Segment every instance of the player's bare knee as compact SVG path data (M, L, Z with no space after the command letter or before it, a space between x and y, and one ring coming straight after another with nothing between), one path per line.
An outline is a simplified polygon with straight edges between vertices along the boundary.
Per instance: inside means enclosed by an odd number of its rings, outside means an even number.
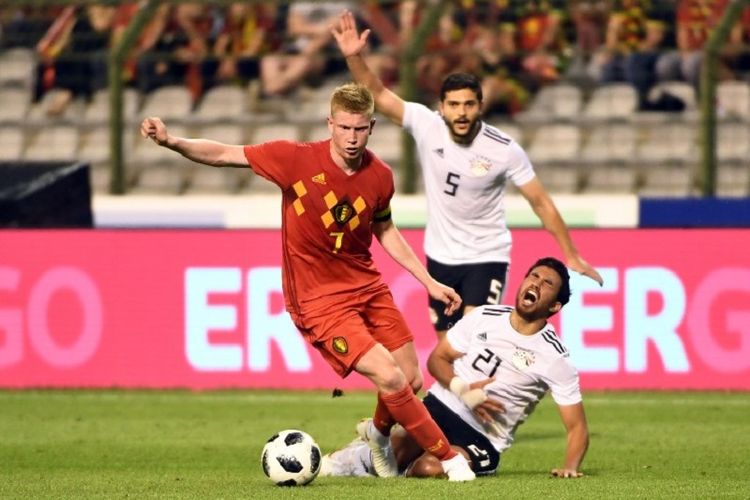
M408 477L422 478L439 477L444 475L444 471L441 463L435 456L425 453L414 461L407 469L405 475Z
M376 383L380 392L393 393L398 392L404 389L407 385L407 381L406 377L400 369L394 365L383 369L377 378Z

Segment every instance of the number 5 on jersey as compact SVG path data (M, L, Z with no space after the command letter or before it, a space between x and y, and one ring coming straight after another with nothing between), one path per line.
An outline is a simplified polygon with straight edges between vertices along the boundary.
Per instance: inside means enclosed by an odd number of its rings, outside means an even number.
M460 179L460 175L452 172L449 172L446 179L446 182L450 187L445 190L444 189L444 193L452 196L456 196L456 193L459 186L458 181Z

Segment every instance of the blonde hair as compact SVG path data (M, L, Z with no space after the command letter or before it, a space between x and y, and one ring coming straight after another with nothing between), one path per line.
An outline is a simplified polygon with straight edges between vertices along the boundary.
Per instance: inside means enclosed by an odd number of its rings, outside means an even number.
M363 85L355 83L348 83L335 88L332 94L330 108L331 115L338 111L342 111L369 116L374 115L374 99L371 92Z

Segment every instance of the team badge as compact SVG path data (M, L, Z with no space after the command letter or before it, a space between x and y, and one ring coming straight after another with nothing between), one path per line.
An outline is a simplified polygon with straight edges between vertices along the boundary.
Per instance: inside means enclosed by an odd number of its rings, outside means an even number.
M483 156L476 156L471 160L470 165L470 169L475 176L480 177L487 175L492 165L491 160Z
M346 354L348 351L348 343L344 337L335 337L332 342L332 346L335 351L341 354Z
M334 219L339 225L343 225L347 223L356 213L353 207L349 203L348 201L342 201L337 204L331 208L331 212L334 217Z
M521 349L517 347L512 357L512 362L514 366L520 370L524 370L531 366L535 361L535 356L533 352Z

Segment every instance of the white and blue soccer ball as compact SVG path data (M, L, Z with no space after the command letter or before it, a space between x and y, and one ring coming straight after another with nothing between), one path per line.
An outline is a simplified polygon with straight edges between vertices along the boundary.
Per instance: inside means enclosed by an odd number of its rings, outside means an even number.
M281 431L270 438L263 449L261 459L262 467L265 474L271 481L280 486L299 486L308 484L313 481L320 471L321 465L321 450L313 438L303 431L291 429Z

